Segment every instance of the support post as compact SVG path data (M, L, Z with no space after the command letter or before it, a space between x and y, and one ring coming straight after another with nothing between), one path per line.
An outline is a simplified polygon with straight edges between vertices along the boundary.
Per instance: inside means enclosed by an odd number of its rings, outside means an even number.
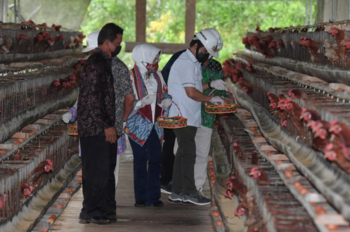
M136 0L136 6L135 4L136 14L136 42L146 42L146 2L148 1L144 0Z
M185 24L185 44L188 45L193 38L195 31L195 27L196 9L196 0L186 0L186 5Z

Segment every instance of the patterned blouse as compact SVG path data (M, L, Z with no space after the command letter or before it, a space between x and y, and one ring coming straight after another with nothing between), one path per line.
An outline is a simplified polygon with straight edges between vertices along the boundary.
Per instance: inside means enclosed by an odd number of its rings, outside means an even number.
M113 79L111 67L111 58L104 52L100 49L98 47L93 54L88 59L83 68L79 81L78 112L78 132L80 137L97 136L104 136L104 129L115 126L115 94L113 84Z
M128 68L118 57L114 57L113 59L112 57L112 71L114 79L115 99L115 117L116 115L115 126L116 130L119 137L122 135L123 131L123 125L124 103L124 96L130 94L134 94L132 83L130 77L130 73Z
M220 79L224 80L224 77L221 64L217 61L213 59L212 58L207 66L202 65L202 74L203 78L202 82L204 83L208 83L212 80L215 80ZM202 104L201 111L201 120L202 118L201 124L202 126L210 128L214 128L214 124L215 114L209 114L205 112L205 106L206 105ZM225 91L214 91L213 95L225 95ZM204 91L203 90L203 94L208 95L213 89L210 88Z

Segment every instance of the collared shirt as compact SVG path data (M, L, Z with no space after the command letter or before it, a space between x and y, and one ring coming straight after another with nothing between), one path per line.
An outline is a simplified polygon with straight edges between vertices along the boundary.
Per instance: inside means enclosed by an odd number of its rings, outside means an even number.
M113 84L113 79L111 67L111 58L104 52L101 49L97 48L93 54L88 59L82 70L79 82L78 111L78 132L80 137L97 136L104 136L104 129L115 126L115 94Z
M123 125L124 103L124 97L129 94L134 94L131 80L130 79L130 75L128 67L117 57L113 57L115 58L112 58L112 72L114 79L115 101L115 127L117 131L117 136L121 136L123 132Z
M222 68L221 63L213 59L210 59L208 66L202 65L202 74L203 78L202 82L204 83L208 83L213 80L221 79L224 80L224 77ZM201 125L205 127L212 128L214 128L214 120L216 115L214 114L209 114L205 112L205 106L206 105L202 104L201 109L201 116L202 120ZM214 96L219 95L224 95L225 97L226 91L216 91L218 90L214 91L212 95ZM207 95L211 94L209 93L214 89L210 88L204 91L203 90L203 94Z
M169 94L173 97L173 101L178 104L179 107L183 116L188 119L187 125L190 126L200 127L201 123L201 102L195 101L187 96L185 89L185 87L193 87L202 93L202 83L201 64L188 49L183 53L182 53L174 63L170 71L168 83ZM175 105L172 105L170 109L169 116L175 116L179 115L179 111Z

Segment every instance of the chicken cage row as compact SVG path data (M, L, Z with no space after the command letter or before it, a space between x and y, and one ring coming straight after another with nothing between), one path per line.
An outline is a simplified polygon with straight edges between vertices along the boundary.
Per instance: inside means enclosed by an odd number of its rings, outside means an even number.
M268 32L264 33L258 32L254 33L250 32L242 39L242 42L248 50L255 51L262 54L267 58L273 58L278 57L291 59L306 62L310 62L321 65L328 65L332 67L336 67L346 69L350 68L350 27L346 24L335 23L332 25L323 26L322 30L306 32L302 29L294 31L286 30L281 33L274 32L270 33Z
M0 165L0 225L5 222L18 212L21 207L43 186L47 183L47 181L59 171L72 154L77 152L77 139L68 135L66 125L62 123L60 119L62 111L54 114L48 115L32 124L25 127L11 138L0 145L0 156L11 153Z
M67 67L54 70L48 70L41 72L35 74L37 75L26 75L8 76L0 79L0 123L26 110L52 100L58 99L68 94L77 87L77 80L72 81L71 79L74 69ZM65 84L69 82L69 85Z
M23 54L38 53L42 53L62 50L67 49L79 49L82 45L82 41L85 36L79 32L71 31L54 31L44 30L40 31L34 30L8 29L0 29L0 54L8 54L19 53Z

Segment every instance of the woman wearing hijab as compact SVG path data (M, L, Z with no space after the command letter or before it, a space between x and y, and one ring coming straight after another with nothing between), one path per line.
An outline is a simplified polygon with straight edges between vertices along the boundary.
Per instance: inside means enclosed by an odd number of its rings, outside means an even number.
M163 138L163 129L159 127L156 121L161 114L162 108L167 111L171 104L171 96L167 94L167 88L162 76L158 69L159 58L161 50L152 45L146 44L136 45L132 53L132 58L135 63L134 67L131 71L131 79L133 83L133 88L135 96L135 102L133 110L129 116L127 122L125 129L125 133L129 136L130 144L133 150L134 162L134 181L135 203L135 207L153 206L158 207L163 206L163 202L159 200L161 196L160 189L161 153L161 142Z

